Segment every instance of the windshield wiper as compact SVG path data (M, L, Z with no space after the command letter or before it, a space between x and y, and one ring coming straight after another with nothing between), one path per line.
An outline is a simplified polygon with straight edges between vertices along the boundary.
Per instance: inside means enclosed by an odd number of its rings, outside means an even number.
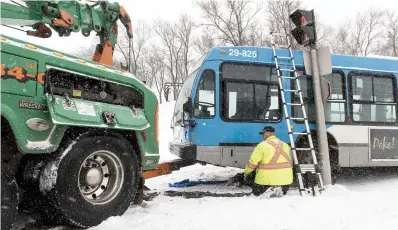
M177 112L173 113L173 117L175 117L180 111L179 109Z

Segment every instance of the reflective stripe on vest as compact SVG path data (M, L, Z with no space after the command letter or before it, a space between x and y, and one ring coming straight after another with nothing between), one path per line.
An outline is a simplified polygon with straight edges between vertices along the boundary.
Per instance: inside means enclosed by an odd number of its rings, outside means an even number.
M247 163L249 164L247 164L249 168L254 169L255 169L259 166L254 164L253 164L249 162Z
M259 164L258 168L261 169L276 169L289 168L291 167L291 163L288 154L283 151L283 144L280 140L278 144L270 140L266 140L265 142L271 145L275 148L275 152L274 155L268 164ZM287 162L277 163L278 160L281 155L287 160Z

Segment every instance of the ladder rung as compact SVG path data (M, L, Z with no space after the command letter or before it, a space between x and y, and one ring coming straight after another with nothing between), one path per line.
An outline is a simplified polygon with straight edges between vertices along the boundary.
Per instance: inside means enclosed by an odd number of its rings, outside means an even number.
M289 49L292 47L289 45L281 45L279 46L278 47L278 48L285 49Z
M285 103L286 105L295 106L301 106L304 104L296 103Z
M277 48L285 49L289 49L292 47L289 45L279 45L273 44L271 45Z
M290 60L294 59L294 57L290 57L278 56L274 56L275 58L280 59Z
M311 172L315 173L316 171L315 165L311 164L300 164L298 165L299 171L300 173Z
M293 118L288 117L285 119L298 120L302 120L303 121L308 119L306 118L299 118L291 117Z
M315 149L309 148L292 148L292 150L301 151L310 151Z
M293 69L284 69L280 68L277 70L284 72L294 72L297 70Z
M298 189L303 192L312 193L313 191L313 189L311 188L303 188L301 189L302 188ZM320 188L316 186L314 188L315 191L321 192L319 191L324 191L324 188Z
M308 135L311 133L307 133L295 132L289 132L289 134L298 135Z
M282 76L283 79L298 79L295 77L290 77Z
M302 92L299 90L295 90L285 89L281 89L281 91L290 92Z

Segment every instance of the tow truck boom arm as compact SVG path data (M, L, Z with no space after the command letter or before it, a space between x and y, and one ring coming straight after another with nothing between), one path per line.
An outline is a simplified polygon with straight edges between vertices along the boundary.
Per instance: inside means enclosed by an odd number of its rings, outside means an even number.
M112 59L114 47L117 41L118 30L117 23L118 18L126 28L129 39L133 38L131 21L129 16L123 7L116 2L112 3L105 0L99 1L92 5L75 1L24 1L26 6L1 2L1 16L2 24L24 26L28 26L34 29L26 33L29 35L42 38L51 37L52 32L48 25L62 37L67 37L73 32L80 32L86 37L90 36L90 32L96 32L100 39L100 44L97 45L93 60L100 63L110 65L114 64Z

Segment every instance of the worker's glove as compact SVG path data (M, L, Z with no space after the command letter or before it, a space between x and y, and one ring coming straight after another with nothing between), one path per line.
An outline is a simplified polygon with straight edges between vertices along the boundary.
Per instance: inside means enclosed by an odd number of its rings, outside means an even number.
M244 182L247 183L249 179L250 174L249 176L249 174L244 174L243 179Z

